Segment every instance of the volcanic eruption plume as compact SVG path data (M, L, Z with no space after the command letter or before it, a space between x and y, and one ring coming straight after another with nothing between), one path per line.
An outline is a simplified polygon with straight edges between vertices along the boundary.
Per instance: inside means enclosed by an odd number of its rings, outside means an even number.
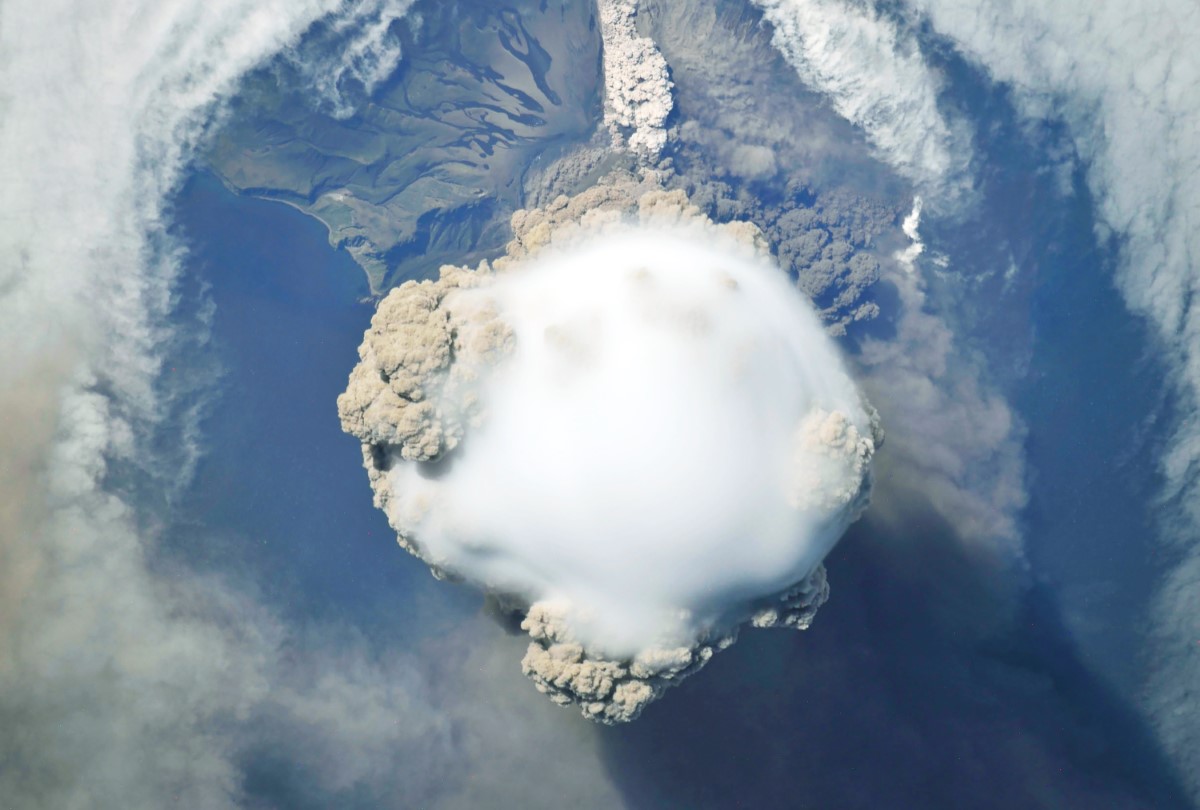
M575 197L514 216L515 239L494 266L443 268L439 280L405 283L380 303L339 409L345 430L360 439L375 496L405 547L443 577L469 581L517 615L531 640L522 668L556 703L578 703L586 717L605 722L629 721L669 686L700 668L745 625L807 627L828 592L821 560L868 503L870 460L881 439L877 416L857 390L811 307L774 263L759 231L749 223L714 224L678 192L667 192L617 178Z

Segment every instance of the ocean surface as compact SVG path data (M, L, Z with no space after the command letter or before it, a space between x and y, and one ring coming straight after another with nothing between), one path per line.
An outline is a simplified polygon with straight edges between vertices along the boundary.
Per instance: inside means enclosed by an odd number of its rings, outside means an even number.
M190 250L187 271L202 279L215 306L211 347L222 373L202 436L206 450L174 536L192 561L249 576L277 609L312 619L339 617L392 634L415 623L398 619L418 601L432 599L438 611L472 610L479 600L461 588L439 586L424 566L400 550L383 514L373 507L358 443L340 430L335 401L357 359L357 347L373 312L364 274L346 253L330 248L323 224L286 205L231 194L211 175L199 172L184 186L176 202L177 221Z
M1079 635L1133 607L1145 572L1145 539L1129 542L1146 524L1126 483L1153 481L1137 445L1147 382L1137 361L1141 338L1109 288L1092 283L1086 258L1045 270L1036 285L1031 380L1019 403L1030 426L1029 453L1039 477L1029 512L1030 554L1039 585L1014 603L933 515L914 513L904 537L889 536L867 521L856 526L829 559L833 595L808 633L746 631L741 641L627 727L598 729L604 766L632 808L953 807L1182 807L1174 781L1123 694L1090 664L1107 652L1080 653ZM171 549L192 564L240 580L293 621L340 621L384 645L430 636L477 614L482 600L468 589L434 581L423 565L399 549L383 516L372 506L357 444L341 432L335 408L373 309L362 272L345 253L329 248L324 226L289 206L234 195L203 171L190 178L176 199L176 220L190 249L188 272L215 305L210 353L223 371L204 428L205 455L171 534ZM1102 340L1112 351L1082 357Z

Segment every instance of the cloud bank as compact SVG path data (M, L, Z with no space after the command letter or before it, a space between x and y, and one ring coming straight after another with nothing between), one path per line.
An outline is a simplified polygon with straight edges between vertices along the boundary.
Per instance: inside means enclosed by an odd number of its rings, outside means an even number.
M6 3L0 14L0 86L3 90L0 148L7 155L0 170L0 336L6 347L0 366L9 393L0 398L5 437L0 459L4 495L0 531L0 649L0 721L8 731L0 743L0 793L12 807L154 807L174 800L195 808L225 805L238 791L233 744L225 723L252 705L272 667L274 625L221 589L200 582L172 585L146 570L156 536L130 482L144 480L160 499L185 484L196 455L193 414L180 413L161 365L182 335L164 324L173 312L179 256L166 234L161 209L215 103L232 89L239 76L288 44L335 3L253 3L232 1L193 6L177 3ZM169 420L172 437L166 454L151 450Z
M1196 219L1200 206L1200 163L1195 132L1200 131L1200 62L1189 46L1200 32L1200 11L1191 3L1161 0L1134 8L1105 1L1080 10L1026 2L1011 4L964 4L943 0L919 0L912 5L999 81L1013 85L1025 113L1034 117L1062 117L1070 127L1091 188L1096 195L1103 225L1121 240L1122 265L1117 280L1128 305L1155 325L1188 397L1188 417L1163 465L1174 494L1195 525L1200 525L1200 499L1195 498L1200 457L1200 429L1194 405L1200 382L1200 318L1191 303L1200 282L1195 256L1200 255L1200 233Z
M297 41L309 25L331 12L354 16L359 4L334 2L77 2L17 0L0 5L0 250L0 500L0 780L0 802L10 808L224 808L244 802L247 757L290 762L331 805L365 794L407 806L436 806L463 784L436 762L474 756L473 779L491 768L476 738L461 734L462 719L487 705L465 707L465 695L483 690L503 702L497 677L448 699L435 693L433 675L407 658L379 655L342 628L298 630L262 605L253 595L170 564L158 554L162 521L154 505L168 502L188 483L196 456L196 411L181 399L204 380L173 381L166 363L184 340L204 340L205 312L190 320L177 309L182 253L167 232L166 204L218 104L235 90L239 77ZM603 806L614 805L601 778L586 780ZM514 730L493 716L490 723L508 740Z
M881 437L874 412L858 393L814 312L769 260L760 232L745 222L716 227L677 192L651 191L619 201L619 181L573 202L562 197L548 212L524 212L513 219L516 238L496 268L444 268L439 281L403 284L381 303L339 408L344 428L360 439L375 495L404 545L442 576L468 579L520 614L532 640L522 668L556 701L580 703L585 716L606 722L633 720L650 701L734 641L739 624L806 627L827 593L820 561L867 503L870 460Z

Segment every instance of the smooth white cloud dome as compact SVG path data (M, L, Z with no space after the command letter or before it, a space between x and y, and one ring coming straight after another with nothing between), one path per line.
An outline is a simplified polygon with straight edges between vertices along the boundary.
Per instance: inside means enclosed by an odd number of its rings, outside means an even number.
M400 465L391 472L393 496L423 515L413 532L432 560L486 587L536 600L563 600L570 606L577 635L610 652L631 653L655 643L688 643L703 629L752 600L784 589L810 574L857 513L871 446L871 418L811 307L778 269L731 239L697 228L626 228L567 249L553 249L480 289L457 293L467 299L486 298L515 335L515 347L479 391L483 404L482 425L470 431L445 472L431 477L420 466Z

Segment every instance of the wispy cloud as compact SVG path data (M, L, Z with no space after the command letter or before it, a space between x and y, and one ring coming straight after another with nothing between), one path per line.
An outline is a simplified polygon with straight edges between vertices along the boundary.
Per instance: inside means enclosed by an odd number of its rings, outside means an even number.
M826 96L839 114L860 128L879 156L923 192L930 207L950 212L969 196L972 183L968 168L972 150L971 134L963 121L946 116L937 104L943 82L937 70L923 57L916 39L870 5L849 0L754 0L774 29L774 42L807 85Z
M913 0L906 11L926 20L997 81L1011 86L1018 108L1029 118L1066 122L1097 206L1099 238L1119 248L1117 283L1130 309L1153 325L1162 354L1177 384L1178 407L1173 439L1160 461L1165 483L1160 513L1166 534L1182 563L1155 603L1158 666L1150 699L1183 772L1193 775L1193 789L1200 795L1200 761L1185 728L1200 715L1200 706L1163 698L1200 674L1193 627L1179 618L1190 614L1181 580L1193 581L1200 547L1195 540L1200 523L1200 315L1194 304L1200 285L1200 61L1193 46L1200 34L1200 8L1182 0L1155 0L1133 6L1106 0L1082 6L1061 3ZM918 181L925 169L941 170L940 144L950 144L936 116L936 84L920 80L927 69L918 50L868 6L825 0L772 0L762 3L784 49L810 84L828 94L843 116L860 125L896 170ZM888 70L876 70L866 79L857 68L897 54ZM915 136L913 126L928 133L924 140ZM909 105L904 113L895 98Z
M395 26L405 17L415 0L359 0L353 7L355 13L334 16L320 22L317 30L306 37L302 46L288 54L289 62L299 69L317 94L317 99L335 118L345 118L353 115L361 101L372 94L378 85L391 75L401 60L402 48Z
M918 196L914 199L912 211L905 217L902 223L902 229L904 233L911 241L907 247L895 253L894 258L910 271L914 270L914 265L919 256L924 252L924 245L920 237L919 229L923 203L922 198Z

